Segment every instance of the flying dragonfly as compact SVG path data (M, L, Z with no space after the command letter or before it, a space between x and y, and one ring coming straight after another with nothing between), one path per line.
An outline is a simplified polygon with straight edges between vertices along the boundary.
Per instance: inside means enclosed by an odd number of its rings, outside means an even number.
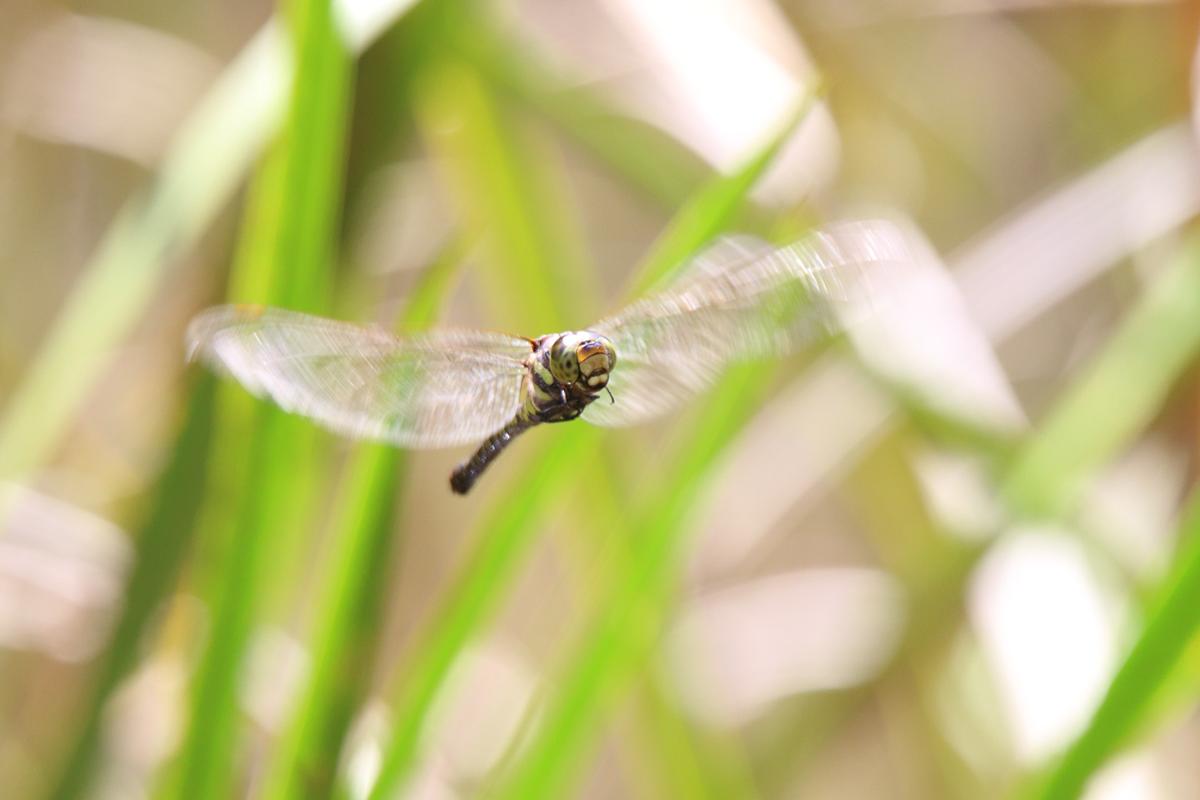
M784 354L818 338L838 332L879 298L878 285L887 265L912 261L905 234L894 224L877 220L838 223L815 231L793 245L777 248L747 235L720 239L682 268L668 285L585 329L527 338L474 330L446 329L401 338L379 327L351 324L263 306L225 305L200 312L187 332L189 355L238 380L247 390L349 437L383 441L405 448L439 448L483 440L473 455L452 472L449 483L455 493L466 494L491 462L519 435L533 426L577 419L605 427L635 425L666 413L708 387L730 363Z

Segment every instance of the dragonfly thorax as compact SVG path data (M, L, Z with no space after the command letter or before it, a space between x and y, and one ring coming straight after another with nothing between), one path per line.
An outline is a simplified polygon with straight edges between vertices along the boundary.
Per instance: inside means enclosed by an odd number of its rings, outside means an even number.
M616 353L612 343L608 338L586 331L560 333L549 340L549 367L556 381L564 385L579 384L579 388L593 394L602 391L607 385L610 373L616 363Z

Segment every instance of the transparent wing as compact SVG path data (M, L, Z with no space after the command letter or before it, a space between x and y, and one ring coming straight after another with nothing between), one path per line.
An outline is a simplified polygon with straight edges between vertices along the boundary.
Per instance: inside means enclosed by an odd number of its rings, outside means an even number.
M614 426L635 424L668 411L710 384L731 362L782 354L837 331L871 309L888 281L886 264L913 261L905 234L894 224L881 220L841 223L818 230L796 243L779 249L751 237L723 239L699 255L673 283L590 328L612 339L618 358L609 383L615 402L610 404L602 398L591 404L581 416L595 425Z
M715 240L681 269L667 288L672 292L679 292L701 281L712 280L723 274L727 274L737 271L770 254L779 248L760 238L745 234L725 235Z
M449 330L401 339L380 328L359 326L277 309L243 306L221 306L206 310L195 318L188 329L189 354L234 377L253 394L270 398L286 410L303 414L346 436L381 440L412 448L449 446L479 440L503 426L518 411L524 368L521 359L532 350L528 341L495 333Z

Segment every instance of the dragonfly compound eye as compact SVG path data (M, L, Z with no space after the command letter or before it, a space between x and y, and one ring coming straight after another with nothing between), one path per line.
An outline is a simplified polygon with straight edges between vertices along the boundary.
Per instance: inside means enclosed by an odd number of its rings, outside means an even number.
M553 343L550 350L549 366L555 379L564 384L570 384L578 380L580 373L579 361L577 353L579 339L577 334L562 334Z
M590 391L597 392L605 388L608 382L609 375L616 363L616 354L611 342L606 337L594 337L586 340L579 345L576 351L582 380Z

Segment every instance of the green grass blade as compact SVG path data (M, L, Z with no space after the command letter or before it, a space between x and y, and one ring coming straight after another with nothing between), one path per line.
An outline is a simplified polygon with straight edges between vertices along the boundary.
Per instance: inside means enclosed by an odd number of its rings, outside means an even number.
M646 797L685 797L697 800L719 800L732 797L748 800L759 795L736 744L711 731L698 729L679 706L675 691L662 679L668 672L663 664L654 664L643 676L636 693L630 734L633 739L632 751L640 756L652 789Z
M815 87L807 93L791 116L760 151L756 153L737 171L704 185L683 205L654 245L634 283L632 294L637 295L672 276L672 271L681 268L694 253L728 226L745 203L749 192L773 161L781 147L792 137L801 121L807 116L819 96L819 87Z
M273 301L292 309L319 309L329 295L331 270L340 208L345 136L351 92L352 63L339 34L332 3L325 0L292 0L287 7L296 64L296 83L277 154L278 180L268 184L268 192L262 199L275 229L261 237L249 230L250 241L263 242L270 250L266 261L271 267Z
M282 113L290 75L286 47L274 26L266 26L204 97L175 140L152 184L126 204L105 236L55 322L30 371L7 404L0 426L0 477L18 476L34 468L50 454L98 376L102 374L121 339L131 330L170 268L172 256L191 246L225 204L275 128Z
M1082 482L1142 430L1161 406L1171 386L1195 356L1200 343L1200 239L1192 237L1166 273L1149 288L1101 354L1052 412L1034 439L1017 457L1004 488L1007 500L1018 513L1034 516L1058 515L1068 511Z
M1109 686L1104 698L1084 731L1071 745L1034 796L1048 800L1075 798L1082 794L1088 780L1137 728L1156 693L1195 638L1200 627L1200 515L1200 495L1195 495L1185 513L1178 535L1184 547L1169 577L1164 581L1157 604L1149 614L1143 631Z
M1173 383L1194 359L1200 343L1200 240L1192 236L1163 275L1146 292L1104 350L1050 416L1045 425L1016 462L1006 488L1008 497L1018 510L1028 513L1062 513L1069 508L1082 481L1148 423ZM1200 606L1200 500L1194 498L1181 526L1178 540L1186 543L1139 638L1112 683L1091 721L1036 791L1039 798L1078 797L1089 778L1135 730L1160 686L1165 683L1200 625L1195 609Z
M238 687L256 613L257 585L266 564L273 524L272 511L279 500L251 485L237 518L232 552L223 559L219 586L212 590L212 629L192 684L188 720L177 768L165 788L167 797L216 798L228 796L233 775L238 734ZM287 420L272 408L258 407L249 452L248 475L266 474L273 466L276 451L293 435Z
M746 420L760 397L765 366L747 365L733 369L708 401L684 450L663 466L667 477L648 510L635 522L629 538L639 544L624 575L601 605L602 613L581 639L580 646L571 657L534 738L511 776L497 789L496 796L503 798L560 797L569 792L568 784L588 746L596 736L604 715L653 652L666 600L675 583L690 516L717 456Z
M1081 482L1122 447L1158 412L1170 387L1193 360L1200 341L1200 241L1187 242L1167 271L1149 288L1101 354L1048 417L1043 427L1018 451L1001 483L1015 512L1025 515L1069 514ZM1048 775L1032 788L1036 796L1048 798L1078 797L1090 775L1138 730L1148 713L1150 704L1194 638L1200 578L1200 555L1191 543L1165 583L1157 610L1148 615L1146 629L1111 685L1092 722ZM925 588L914 591L913 620L922 622L919 628L936 629L948 606L943 598L961 595L962 585L982 551L969 549L956 560L950 550L946 575L928 581ZM1200 524L1200 504L1194 499L1178 536L1194 543ZM925 635L917 628L906 634L905 651L916 651ZM936 570L939 560L923 549L909 547ZM794 747L787 755L788 765L794 765ZM976 442L976 449L990 449Z
M195 533L204 491L213 410L215 379L203 374L192 387L185 420L159 482L147 517L136 539L136 558L126 589L121 615L109 642L68 755L60 771L53 779L47 797L65 800L85 795L101 744L101 717L114 690L133 669L148 628L174 585Z
M510 501L502 504L484 522L475 546L420 640L413 660L403 672L394 706L395 723L380 774L370 796L374 800L391 797L411 770L430 709L454 662L465 647L494 616L538 530L540 518L561 494L569 478L575 452L595 445L601 432L589 427L579 426L558 433L559 440L568 440L546 449L519 481L526 490L513 490Z
M172 267L172 259L192 246L224 207L279 125L287 104L292 72L292 54L274 19L261 30L198 103L172 143L151 184L124 205L100 243L34 359L30 371L5 405L0 422L0 478L24 475L48 457L87 396L88 389L104 371L122 338L133 328ZM408 10L413 3L393 0L374 6L372 34L355 45L363 47L393 19Z
M545 163L540 164L522 138L520 130L505 115L479 74L468 63L446 62L432 69L418 89L419 117L433 150L446 157L446 177L461 213L487 252L488 262L481 275L492 312L500 325L514 332L560 330L573 307L579 306L578 275L586 273L570 222L562 210L566 206Z
M417 747L430 707L458 654L491 618L508 589L524 554L528 552L539 519L560 495L559 487L588 448L595 445L597 432L583 425L569 431L556 432L555 441L536 458L534 472L525 476L520 486L506 496L506 504L490 517L462 574L454 581L449 598L438 611L413 664L407 672L395 710L397 724L385 755L383 769L371 794L372 800L389 797L407 776L417 753ZM769 164L770 156L799 120L797 116L782 133L733 176L715 178L682 213L690 222L671 226L641 270L646 284L675 266L667 261L679 253L689 256L722 230L733 210Z
M264 793L266 797L327 796L332 789L340 754L348 726L370 683L370 673L389 587L387 581L399 504L399 487L407 461L405 452L387 444L367 444L356 449L347 468L333 534L337 549L326 592L320 607L311 674L299 699L297 712L280 747ZM450 288L466 248L455 242L428 271L409 300L402 324L403 330L419 330L429 326Z
M295 55L295 80L283 132L257 177L244 227L244 238L231 289L234 297L317 311L327 296L335 230L341 198L342 152L351 79L350 61L336 27L329 1L299 0L288 7L289 32ZM249 445L249 469L240 512L219 573L211 639L203 655L193 689L189 723L172 789L176 797L228 797L231 791L239 724L237 688L252 632L272 566L268 556L282 536L296 537L304 519L303 493L298 498L294 482L307 480L313 469L312 453L313 429L303 421L261 404Z
M497 796L515 798L561 796L610 705L652 655L661 616L675 578L686 534L688 515L718 455L742 425L759 399L755 387L764 386L764 365L749 365L733 369L710 398L685 450L672 460L663 485L635 525L629 539L639 544L625 573L601 604L602 617L595 621L565 670L564 677L533 740L518 765L497 791ZM662 280L726 226L750 190L810 108L816 93L810 93L787 124L737 172L706 185L683 207L656 243L633 285L646 288Z
M532 110L549 121L596 158L598 162L669 209L674 209L687 200L697 188L705 183L710 170L702 160L667 135L647 124L636 122L608 107L587 90L559 88L546 76L552 71L534 61L528 50L517 51L509 37L494 32L473 30L458 36L458 44L480 67L482 73L491 84L516 103Z
M1104 350L1015 458L1001 483L1018 514L1067 514L1082 480L1129 441L1160 408L1170 386L1193 359L1200 340L1200 252L1194 239L1143 297ZM1157 693L1196 635L1195 609L1200 603L1200 555L1195 544L1200 527L1200 501L1194 500L1178 535L1189 543L1164 586L1157 609L1149 614L1145 630L1115 679L1091 723L1049 775L1034 787L1034 795L1046 798L1078 797L1090 775L1137 731ZM945 558L932 557L928 547L907 547L894 567L919 554L913 574L934 571L913 588L913 619L921 624L907 633L903 651L917 652L930 631L950 628L939 620L947 614L946 596L957 596L981 552L973 547L958 554L943 546ZM794 768L797 747L787 749L786 762ZM873 696L858 694L852 708ZM889 518L889 544L894 523Z
M490 259L485 277L489 296L503 325L536 326L540 331L558 329L577 300L570 275L581 271L571 225L555 192L555 180L546 163L537 163L512 123L503 116L487 86L468 64L444 63L427 75L420 93L420 119L433 150L445 156L450 167L449 181L474 235L484 244ZM372 798L390 797L410 771L428 712L456 657L499 607L516 568L538 529L538 519L556 498L571 457L580 448L594 446L592 429L555 430L555 446L542 452L497 509L485 517L476 544L399 679L395 705L395 723Z

